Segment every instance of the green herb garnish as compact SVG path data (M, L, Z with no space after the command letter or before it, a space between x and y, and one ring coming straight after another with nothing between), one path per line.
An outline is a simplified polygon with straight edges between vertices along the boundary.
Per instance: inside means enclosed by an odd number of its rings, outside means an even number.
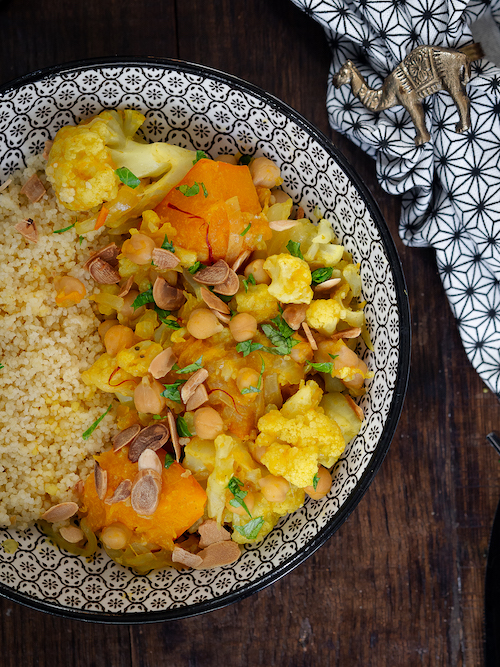
M148 303L154 303L154 300L151 286L147 291L140 293L135 299L132 304L134 311L140 307Z
M171 384L164 385L165 389L160 395L170 400L176 402L181 403L181 399L179 390L179 386L185 383L182 379Z
M108 408L90 427L83 433L82 438L86 441L92 434L96 429L100 423L109 412L110 412L112 408L112 403Z
M244 357L248 356L251 352L262 349L263 345L259 343L255 343L250 340L245 341L241 342L236 345L236 350L241 353L242 353Z
M240 165L247 165L251 162L252 158L252 156L242 154L238 161Z
M299 258L303 260L304 258L302 254L300 246L301 244L292 240L290 240L287 245L286 247L289 251L291 255Z
M331 278L333 271L333 267L324 267L315 270L311 274L312 279L312 283L316 284L320 284Z
M170 328L175 329L181 329L181 324L175 319L169 319L170 311L161 309L155 305L155 310L157 314L160 321L164 324Z
M192 436L191 432L190 432L186 421L184 417L180 416L178 416L176 422L177 432L180 437L192 437Z
M317 363L312 362L308 362L306 366L306 372L308 372L311 368L317 371L331 374L333 367L333 363L329 362Z
M174 461L174 457L170 454L166 454L165 456L164 463L164 468L167 469L172 465Z
M252 273L250 273L247 278L242 281L245 288L245 292L249 291L248 290L248 284L250 283L254 285L256 285L256 281Z
M317 487L320 480L320 478L318 473L316 473L313 478L313 484L312 484L315 491L317 490Z
M194 275L196 272L204 268L206 268L206 265L202 264L200 261L196 261L195 264L194 264L190 267L188 269L189 272Z
M249 223L248 224L245 228L240 234L241 237L245 236L250 229L252 225L253 224Z
M291 349L300 342L290 337L294 334L294 331L284 320L280 314L271 320L276 326L277 330L269 324L265 324L261 325L264 333L269 339L275 347L265 349L270 352L277 355L285 355L290 354Z
M4 368L4 365L2 364L0 364L0 370Z
M81 246L82 243L84 239L84 236L80 235L79 238L79 245Z
M54 234L59 234L67 231L75 227L76 223L76 222L64 228L56 230L53 231Z
M202 361L203 357L201 356L197 361L181 369L176 365L178 364L174 364L173 368L177 373L182 374L194 372L202 368Z
M247 491L243 491L242 488L245 485L239 479L233 476L230 480L226 488L228 488L235 498L229 501L229 504L234 507L242 507L247 513L251 517L252 516L245 503L244 500L248 493Z
M243 526L234 526L235 529L244 537L248 539L255 539L258 535L264 523L263 517L259 517L254 519L253 519Z
M183 184L175 188L180 191L184 196L189 197L199 194L200 186L202 187L204 196L207 197L208 193L204 184L203 183L199 183L195 181L192 186L188 186L187 184Z
M161 420L165 418L166 417L164 417L160 415L153 415L153 419L156 420Z
M261 368L258 380L258 382L256 387L252 386L250 386L241 390L241 394L260 393L262 382L263 373L265 369L265 363L263 358L261 356Z
M208 192L204 183L200 183L201 186L203 191L204 197L207 198L208 196Z
M175 249L173 245L168 239L167 235L165 235L165 237L161 247L163 249L165 249L173 253L175 253Z
M196 157L193 161L193 165L197 163L199 160L208 158L205 152L200 150L197 150L196 153Z
M140 179L135 176L127 167L121 167L115 171L121 182L127 186L133 189L137 188L141 183Z

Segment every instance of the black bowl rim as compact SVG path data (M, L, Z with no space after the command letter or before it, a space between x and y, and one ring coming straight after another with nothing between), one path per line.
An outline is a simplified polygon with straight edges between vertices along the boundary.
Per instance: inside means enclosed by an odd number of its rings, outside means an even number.
M345 521L360 501L386 456L401 414L409 376L411 344L410 312L408 294L401 264L395 244L378 206L367 187L356 173L347 160L326 136L289 105L257 86L238 77L207 66L175 59L152 57L116 56L81 60L37 70L6 83L0 87L0 96L16 88L53 76L85 69L99 69L123 66L159 67L207 77L248 93L264 101L291 119L311 136L340 164L360 193L379 231L394 277L399 314L400 340L400 351L396 384L388 418L370 463L347 500L331 522L326 526L306 545L276 568L256 581L239 590L208 601L157 612L139 612L128 614L117 614L77 610L52 603L38 600L13 590L0 583L0 595L33 609L70 619L118 625L128 625L179 620L216 610L243 599L277 581L303 562L322 546Z

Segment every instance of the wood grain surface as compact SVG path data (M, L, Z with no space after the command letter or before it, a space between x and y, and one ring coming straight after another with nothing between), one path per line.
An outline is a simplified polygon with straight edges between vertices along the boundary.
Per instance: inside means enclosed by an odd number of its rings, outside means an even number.
M404 248L398 237L399 201L383 192L377 184L372 161L345 139L329 130L324 102L330 55L322 30L287 0L151 0L142 3L129 0L88 0L84 3L67 0L0 0L0 83L39 68L84 58L113 55L171 56L213 66L253 82L287 102L331 137L364 179L379 204L397 244L406 277L412 310L413 340L411 375L405 406L391 449L378 475L354 513L325 546L292 573L264 591L226 609L183 621L143 626L103 626L70 621L35 612L8 601L0 601L0 667L146 667L157 665L201 667L275 665L290 667L341 665L347 667L479 666L483 664L482 634L484 578L489 533L500 492L500 462L484 436L500 425L500 406L495 396L487 391L467 360L437 272L432 250Z

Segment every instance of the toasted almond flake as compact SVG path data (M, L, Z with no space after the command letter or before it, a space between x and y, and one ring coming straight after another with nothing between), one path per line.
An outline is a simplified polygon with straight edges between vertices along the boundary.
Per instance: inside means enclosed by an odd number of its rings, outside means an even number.
M12 182L12 178L8 178L1 186L0 184L0 192L1 192L7 188Z
M356 404L351 397L347 394L346 393L345 397L352 410L353 410L360 421L364 421L364 413L361 407Z
M158 276L155 281L153 288L153 297L156 305L160 308L166 310L176 310L182 306L186 299L183 292L175 287L171 286L164 278Z
M68 519L74 515L78 510L78 505L74 502L65 502L53 506L46 511L40 518L52 523L62 521Z
M222 283L214 285L214 292L227 296L231 296L237 293L240 287L240 283L237 274L230 268L227 279Z
M353 327L351 328L336 332L330 337L334 341L341 339L348 339L357 338L361 333L361 328L357 327Z
M161 475L154 470L146 469L138 472L133 481L130 499L132 507L137 514L141 516L149 516L153 514L158 507L161 489Z
M167 375L177 361L177 358L173 351L172 347L168 347L153 359L147 371L156 379L162 378Z
M297 209L296 218L297 220L304 219L305 215L305 212L302 206L299 206Z
M193 277L196 282L207 285L216 285L224 282L228 276L230 269L229 265L224 260L220 259L215 263L195 273Z
M203 300L209 307L209 308L228 315L230 314L230 310L226 304L218 297L212 292L204 287L201 287L200 292Z
M239 255L231 267L234 272L237 272L240 267L244 264L249 257L251 253L251 251L249 250L245 250Z
M64 526L59 529L60 534L68 543L76 544L84 539L85 535L81 529L76 526L71 525L69 526Z
M135 275L131 275L127 280L125 284L122 288L120 292L119 291L118 296L123 298L124 297L128 294L131 289L135 279Z
M124 479L118 486L115 490L113 496L104 500L105 504L110 505L125 501L126 499L130 497L132 486L132 482L128 479Z
M147 469L154 470L161 475L162 471L162 464L156 452L150 449L145 449L141 454L138 460L138 469L141 470Z
M314 286L314 291L317 292L327 291L339 284L341 282L341 278L333 278L328 280L327 280Z
M193 373L184 385L183 384L180 393L182 401L186 404L189 400L194 394L198 386L202 384L208 377L209 374L207 369L202 368Z
M15 229L27 240L32 242L37 243L38 239L38 234L36 226L33 219L29 218L20 222L15 225Z
M196 389L196 390L186 404L186 411L191 411L195 410L202 405L208 401L208 394L205 385L201 383Z
M93 279L99 284L117 284L121 279L121 275L109 264L98 256L88 265L88 271Z
M239 558L241 553L238 544L232 540L228 541L224 541L213 544L210 545L198 553L198 556L202 559L202 563L195 568L198 569L205 569L217 567L235 562Z
M45 194L46 190L43 184L35 172L28 180L21 189L19 193L26 195L30 202L34 203L39 201Z
M180 563L188 567L196 568L203 563L202 558L197 555L190 552L175 545L172 554L172 562Z
M161 270L173 269L179 265L180 259L173 253L166 249L160 248L155 248L152 252L152 260L157 268Z
M78 496L82 496L84 489L84 484L82 480L78 480L78 482L74 485L73 490L74 493Z
M94 468L94 479L96 491L98 496L100 500L104 500L107 490L107 472L101 467L97 461L95 461Z
M191 476L192 474L191 470L187 469L180 475L183 478L187 478Z
M44 146L44 150L42 156L45 160L48 160L51 148L52 148L54 141L52 140L46 140Z
M191 440L191 438L187 437L180 437L179 440L179 444L183 447L187 446Z
M176 457L176 461L179 462L181 455L181 448L174 415L170 409L168 409L167 416L167 421L169 428L173 446Z
M307 323L304 321L303 323L302 321L302 326L308 341L311 346L312 350L316 351L318 349L317 344L315 340Z
M157 423L149 426L142 430L135 438L130 445L128 455L129 460L133 462L137 462L141 454L144 450L149 448L155 451L159 449L168 442L169 436L169 431L165 425L161 423Z
M286 307L283 312L283 318L285 321L293 330L297 331L304 320L306 316L306 312L308 308L308 304L294 304Z
M88 271L91 263L96 259L99 258L111 265L113 265L120 251L114 242L112 242L97 251L90 256L83 265L83 268Z
M214 309L210 309L213 314L224 324L228 324L231 320L231 316L228 314L222 313Z
M280 220L276 221L269 222L269 228L275 231L282 231L287 230L296 226L300 224L299 220Z
M115 435L113 439L113 451L116 452L123 448L125 446L132 442L135 437L140 433L141 427L139 424L134 424Z
M223 526L219 526L215 520L209 519L203 522L198 528L198 531L200 535L200 540L199 545L201 549L205 548L211 544L215 544L223 541L227 541L231 539L230 533Z

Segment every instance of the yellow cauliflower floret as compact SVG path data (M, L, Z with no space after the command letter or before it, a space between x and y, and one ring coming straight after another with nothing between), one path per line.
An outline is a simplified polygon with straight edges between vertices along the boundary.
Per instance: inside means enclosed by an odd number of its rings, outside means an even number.
M86 385L98 387L102 391L111 393L118 392L123 395L128 396L133 396L135 384L131 382L125 382L131 380L133 376L120 368L116 358L112 357L108 354L104 352L96 361L92 366L82 373L81 378Z
M104 202L113 199L117 196L120 181L115 172L115 167L109 151L101 137L90 129L84 126L73 127L67 126L59 130L50 152L46 172L47 178L53 186L59 200L66 208L76 211L86 211Z
M305 383L303 379L300 383L299 390L284 403L281 412L282 415L289 418L302 414L309 410L313 410L317 408L323 396L323 392L317 383L313 380L309 380Z
M317 299L311 303L306 312L306 320L308 325L316 330L320 333L326 336L331 336L335 331L343 310L338 301L333 299Z
M277 299L272 296L267 285L263 284L256 285L248 284L248 292L238 292L235 297L237 306L238 313L249 313L253 315L259 323L270 320L279 314Z
M162 345L149 340L145 340L138 343L132 347L120 351L116 357L117 365L127 372L136 377L143 377L147 375L149 366L155 357L163 351Z
M278 255L273 255L267 258L262 267L270 274L272 281L268 289L270 294L283 303L311 303L313 296L313 292L311 288L311 272L307 262L297 257L285 253Z

